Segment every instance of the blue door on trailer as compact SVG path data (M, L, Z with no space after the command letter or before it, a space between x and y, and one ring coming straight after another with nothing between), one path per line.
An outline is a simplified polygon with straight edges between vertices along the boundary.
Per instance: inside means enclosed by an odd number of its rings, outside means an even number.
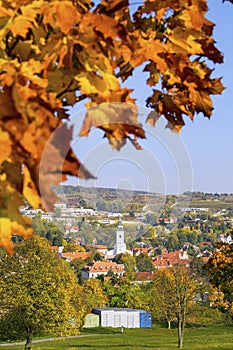
M140 312L140 328L151 328L152 326L152 314L143 310L138 311Z

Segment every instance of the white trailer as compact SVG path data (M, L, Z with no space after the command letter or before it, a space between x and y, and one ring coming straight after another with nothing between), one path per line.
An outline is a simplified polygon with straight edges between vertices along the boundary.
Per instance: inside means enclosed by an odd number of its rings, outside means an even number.
M140 328L140 315L139 310L135 310L127 308L97 308L92 310L93 314L98 314L100 318L100 325L104 327L108 327L121 328L121 327L128 328Z

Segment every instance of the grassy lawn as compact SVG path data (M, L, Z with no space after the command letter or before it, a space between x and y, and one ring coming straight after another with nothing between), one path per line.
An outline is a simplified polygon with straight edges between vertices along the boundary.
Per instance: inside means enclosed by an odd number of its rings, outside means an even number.
M131 350L138 349L145 350L153 349L162 350L177 349L177 330L175 329L169 330L157 327L159 328L147 329L126 329L122 335L118 329L99 329L87 330L83 333L86 334L96 333L97 335L82 337L74 339L70 339L33 344L33 350L45 349L50 350L54 349L61 350L72 350L76 349L83 350L92 349L90 350L115 349ZM202 327L198 328L187 328L185 332L184 343L183 349L190 350L190 349L199 350L233 350L233 327L215 325L215 326ZM1 349L22 350L24 346L5 346Z

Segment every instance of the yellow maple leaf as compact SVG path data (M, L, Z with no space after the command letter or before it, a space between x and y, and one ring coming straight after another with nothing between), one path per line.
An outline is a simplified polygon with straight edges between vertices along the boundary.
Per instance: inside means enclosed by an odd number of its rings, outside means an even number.
M162 43L158 40L145 40L141 38L138 38L138 42L141 46L134 52L136 52L135 56L131 64L135 67L139 65L146 60L151 60L155 62L156 62L156 67L162 72L164 72L167 68L167 64L165 60L160 57L161 54L166 52L167 50L164 44Z
M101 32L105 38L122 38L126 36L126 33L124 27L116 20L115 19L105 15L106 14L93 14L93 18L92 20L93 26L96 30Z
M70 1L63 1L58 3L56 7L56 12L57 22L61 30L64 34L68 34L68 33L80 19L81 17L80 12L79 14L75 7Z
M0 246L5 248L7 250L9 254L13 254L13 244L11 238L13 234L16 234L22 237L27 238L31 237L33 232L32 228L26 228L19 224L15 221L13 221L7 218L0 218Z
M201 44L196 41L199 39L200 35L199 31L193 29L189 29L185 30L183 28L177 27L172 31L169 31L168 38L170 42L171 43L167 43L167 48L172 50L171 51L175 50L175 52L179 52L181 54L202 54L203 52Z
M15 12L11 9L7 8L3 6L2 5L2 1L0 1L0 18L5 17L12 17L14 13Z
M203 91L201 90L199 91L195 89L192 89L190 92L190 99L193 103L194 104L196 109L198 112L202 112L206 117L210 117L213 109L212 102L209 95L207 91Z
M85 93L89 94L93 93L97 93L103 96L104 97L106 97L110 95L111 91L118 90L119 86L119 82L117 78L113 75L108 73L103 73L101 77L94 72L80 72L75 78L80 84L82 92Z
M39 207L41 203L41 199L37 191L34 183L32 180L31 175L28 168L24 164L24 176L23 191L23 195L26 200L35 208L37 208Z
M28 29L33 27L33 26L32 22L25 17L20 15L21 16L16 17L13 21L9 26L9 28L14 36L21 35L19 36L26 37L27 33L28 33Z

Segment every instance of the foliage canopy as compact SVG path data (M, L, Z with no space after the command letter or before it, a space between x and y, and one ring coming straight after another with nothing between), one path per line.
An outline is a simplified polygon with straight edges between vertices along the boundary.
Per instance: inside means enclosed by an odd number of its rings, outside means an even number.
M222 292L224 296L224 306L226 310L230 310L231 314L233 313L233 277L232 279L233 273L233 245L220 242L217 245L216 250L213 255L209 261L207 265L207 270L209 274L210 280L213 285L218 288L219 292Z
M220 78L212 78L212 70L210 63L223 63L223 56L215 46L215 42L212 36L214 24L205 17L208 8L205 0L147 0L134 11L127 0L102 0L97 5L88 0L2 0L0 10L0 133L1 137L0 146L1 173L0 178L1 204L1 232L0 245L12 250L10 238L13 231L27 238L31 233L18 211L18 207L23 204L25 198L34 208L43 205L41 198L51 207L55 198L50 186L65 180L67 174L87 178L94 177L78 160L70 147L72 132L63 121L69 118L67 107L73 106L86 98L88 110L79 135L87 136L92 127L97 127L103 130L113 148L120 149L129 139L137 149L141 149L136 138L145 138L145 132L137 120L137 108L134 100L131 96L132 90L121 85L140 66L148 76L146 83L151 89L151 94L145 102L152 110L147 121L154 125L162 114L168 121L168 127L178 133L184 124L184 117L194 118L195 113L200 113L209 118L213 109L210 95L222 93L223 88Z
M45 239L35 235L34 237L23 241L15 245L15 253L11 256L2 254L1 259L0 282L0 298L1 302L0 325L0 334L8 339L13 336L17 339L27 339L27 349L30 348L32 337L43 332L61 335L75 334L82 324L82 320L84 315L84 303L80 300L81 296L81 288L77 283L76 275L65 261L60 258L56 253L52 251L48 243Z

